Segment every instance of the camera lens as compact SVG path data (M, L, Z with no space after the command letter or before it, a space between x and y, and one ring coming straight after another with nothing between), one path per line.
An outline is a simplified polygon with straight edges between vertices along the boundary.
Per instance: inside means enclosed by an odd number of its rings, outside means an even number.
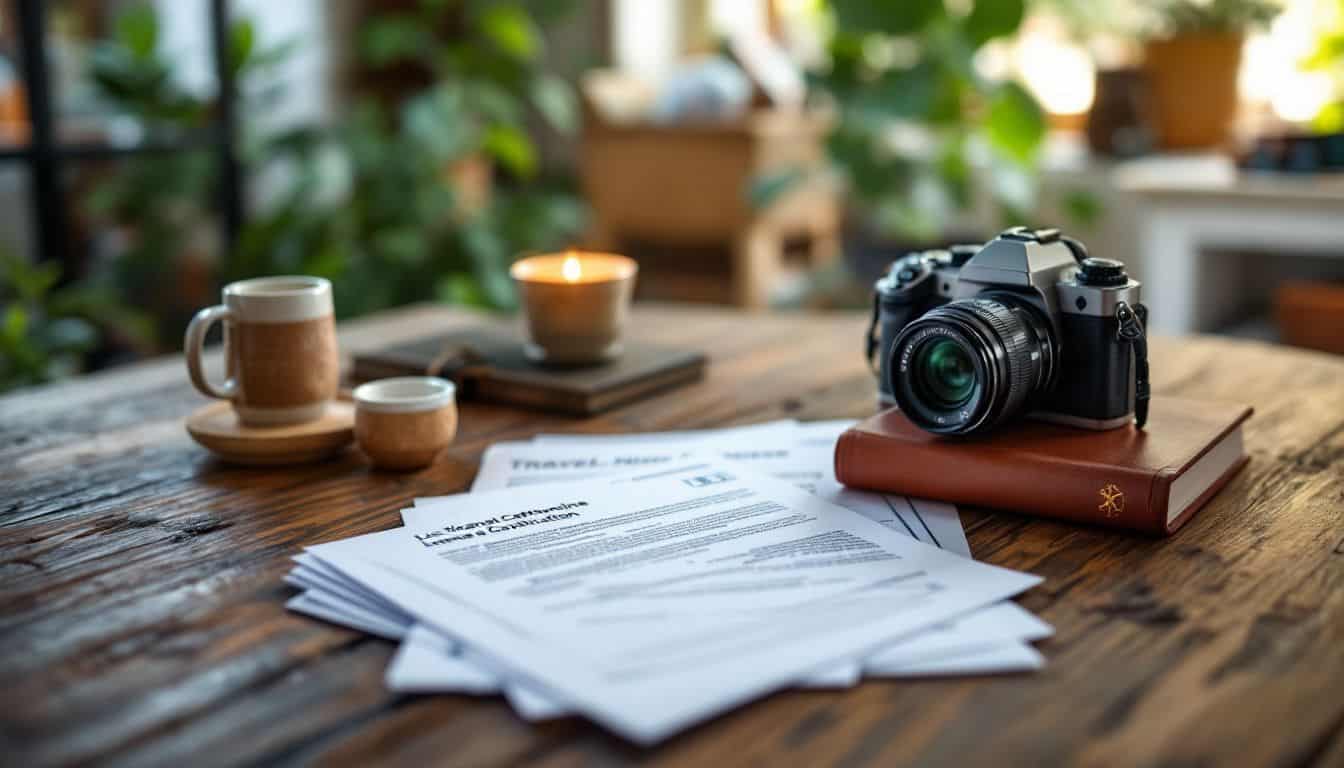
M1058 348L1044 314L1014 294L988 294L971 299L961 299L931 310L902 329L892 344L888 383L899 408L918 427L940 434L970 434L984 431L1023 412L1037 394L1052 386Z
M950 408L962 404L971 396L975 383L974 365L969 353L956 342L947 337L922 346L912 363L913 375L916 379L916 386L923 398L944 408Z

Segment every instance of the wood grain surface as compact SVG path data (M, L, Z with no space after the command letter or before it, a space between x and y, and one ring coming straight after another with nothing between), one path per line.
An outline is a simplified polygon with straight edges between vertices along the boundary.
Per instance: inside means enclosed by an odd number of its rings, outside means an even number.
M1246 431L1252 463L1176 538L1156 540L1001 513L961 510L975 558L1045 576L1020 602L1056 627L1043 672L1019 676L868 682L844 692L782 692L678 736L654 750L641 750L576 718L538 725L523 723L499 698L395 695L381 681L393 645L286 612L282 576L302 545L393 527L413 496L464 491L487 444L544 431L632 431L748 423L774 418L862 417L873 410L874 385L862 362L860 315L743 315L713 310L645 306L632 319L640 338L703 348L713 359L705 382L583 422L492 406L463 406L458 440L444 461L409 476L374 472L355 452L306 468L248 469L220 464L188 440L181 420L202 402L175 358L0 398L0 763L6 766L246 764L657 765L1344 765L1344 358L1211 337L1152 342L1155 391L1251 403L1257 410ZM469 315L417 307L343 327L343 352L373 347L471 323Z

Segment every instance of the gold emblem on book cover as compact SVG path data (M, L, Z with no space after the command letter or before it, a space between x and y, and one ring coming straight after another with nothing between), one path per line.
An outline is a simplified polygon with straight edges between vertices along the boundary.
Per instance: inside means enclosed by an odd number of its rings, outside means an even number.
M1123 512L1125 503L1124 493L1114 484L1107 484L1098 491L1101 499L1098 509L1107 518L1116 518Z

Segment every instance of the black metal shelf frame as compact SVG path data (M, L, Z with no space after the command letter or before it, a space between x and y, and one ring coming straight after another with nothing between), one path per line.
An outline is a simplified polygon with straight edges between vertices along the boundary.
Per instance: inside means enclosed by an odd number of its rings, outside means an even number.
M28 166L31 182L31 212L39 260L59 260L69 276L77 266L76 254L70 250L67 213L62 186L62 171L66 163L213 148L220 168L217 193L223 247L230 250L235 242L243 220L242 173L235 142L237 132L236 89L229 63L229 34L227 0L209 0L213 63L218 85L216 124L208 134L167 142L149 141L128 146L93 144L62 144L57 140L52 89L47 62L46 0L13 0L20 30L21 66L31 130L28 146L0 149L0 162L23 162Z

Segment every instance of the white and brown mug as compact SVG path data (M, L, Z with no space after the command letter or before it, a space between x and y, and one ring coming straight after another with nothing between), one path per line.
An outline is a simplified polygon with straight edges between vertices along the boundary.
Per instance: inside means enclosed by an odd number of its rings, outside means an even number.
M322 418L328 404L337 396L339 381L339 358L334 322L331 282L323 278L303 276L262 277L231 283L223 288L223 303L197 312L186 331L185 348L188 370L194 386L207 396L231 401L241 423L251 426L268 426L308 422ZM223 320L227 377L221 384L210 383L202 367L202 349L209 327Z

